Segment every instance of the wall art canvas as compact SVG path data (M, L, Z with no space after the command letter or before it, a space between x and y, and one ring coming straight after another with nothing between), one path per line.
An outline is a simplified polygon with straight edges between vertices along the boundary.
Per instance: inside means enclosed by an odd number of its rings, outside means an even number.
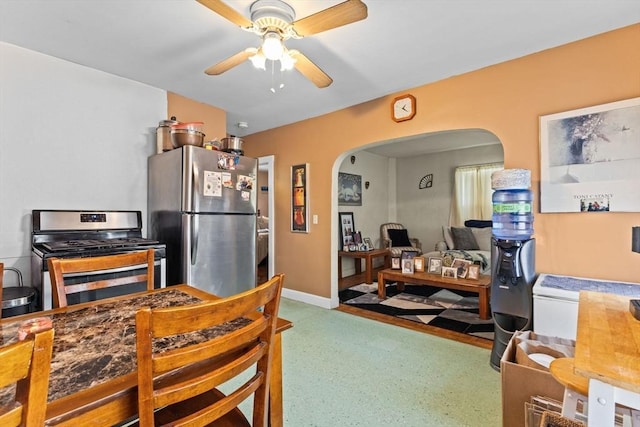
M309 163L291 166L291 231L305 233L309 232L309 204L308 185Z
M540 208L542 213L557 212L640 212L640 126L640 97L626 100L540 117L540 149L541 159Z
M345 206L362 206L362 180L360 175L357 175L339 172L338 179L338 204Z

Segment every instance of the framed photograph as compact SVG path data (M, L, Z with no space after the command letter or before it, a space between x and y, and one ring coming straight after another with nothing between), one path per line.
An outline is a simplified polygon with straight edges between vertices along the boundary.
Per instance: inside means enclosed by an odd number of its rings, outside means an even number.
M418 256L419 251L402 251L401 254L401 259L403 260L408 259L412 259Z
M441 275L443 264L443 261L441 257L429 257L428 260L428 268L427 272L429 273Z
M424 257L418 256L416 257L414 257L414 268L416 272L424 272L424 264L425 260Z
M353 234L355 230L354 217L353 212L339 212L340 236L340 241L341 247L353 245L355 244L353 238Z
M367 237L366 236L363 240L364 244L367 246L367 250L373 250L374 248L371 238Z
M456 269L457 273L456 274L456 278L466 278L468 271L469 266L472 264L472 260L467 260L460 258L454 258L453 263L452 261L451 267Z
M442 277L450 278L455 279L457 278L457 269L453 267L442 267Z
M640 211L640 168L640 97L540 117L540 153L541 157L540 202L540 213L561 212L636 212Z
M391 269L400 269L400 261L401 261L400 257L392 257L391 260Z
M402 266L402 273L405 274L413 274L414 272L414 259L412 258L406 258L408 259L403 259L401 260Z
M362 179L360 175L357 175L339 172L338 177L338 205L343 206L362 206Z
M473 280L478 280L479 278L480 270L480 266L476 264L472 264L468 266L467 274L467 278Z
M309 230L308 225L309 207L308 182L309 164L300 164L291 167L291 232L297 232L308 233Z

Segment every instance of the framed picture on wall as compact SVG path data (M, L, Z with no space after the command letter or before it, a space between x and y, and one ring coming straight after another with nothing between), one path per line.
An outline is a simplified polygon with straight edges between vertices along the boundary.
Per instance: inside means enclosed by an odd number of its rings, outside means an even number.
M640 194L637 190L640 186L640 145L637 140L640 127L640 97L539 117L540 119L540 213L573 212L640 212Z
M345 206L362 206L362 179L360 175L357 175L339 172L338 177L338 205Z
M355 224L354 223L354 216L353 212L339 212L339 220L340 228L339 226L340 234L340 247L343 248L343 247L355 244L354 239Z
M309 164L300 164L291 167L291 231L306 233L309 231L308 224L309 207L308 186L308 182Z

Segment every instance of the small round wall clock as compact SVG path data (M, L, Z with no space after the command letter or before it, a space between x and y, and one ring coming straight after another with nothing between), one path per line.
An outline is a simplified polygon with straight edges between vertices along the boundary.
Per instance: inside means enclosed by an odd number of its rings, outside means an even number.
M400 122L412 119L416 113L416 98L412 95L406 94L397 97L392 101L391 108L391 113L392 119L396 122Z

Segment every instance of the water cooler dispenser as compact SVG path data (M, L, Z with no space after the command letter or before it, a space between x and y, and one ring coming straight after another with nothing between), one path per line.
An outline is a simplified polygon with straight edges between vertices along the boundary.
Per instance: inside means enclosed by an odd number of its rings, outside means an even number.
M493 173L492 177L493 199L491 273L492 278L490 303L494 322L494 341L489 364L496 370L500 370L500 360L511 338L516 331L532 329L533 313L532 287L535 281L535 241L532 237L533 232L532 193L530 189L530 171L521 169L507 169Z

